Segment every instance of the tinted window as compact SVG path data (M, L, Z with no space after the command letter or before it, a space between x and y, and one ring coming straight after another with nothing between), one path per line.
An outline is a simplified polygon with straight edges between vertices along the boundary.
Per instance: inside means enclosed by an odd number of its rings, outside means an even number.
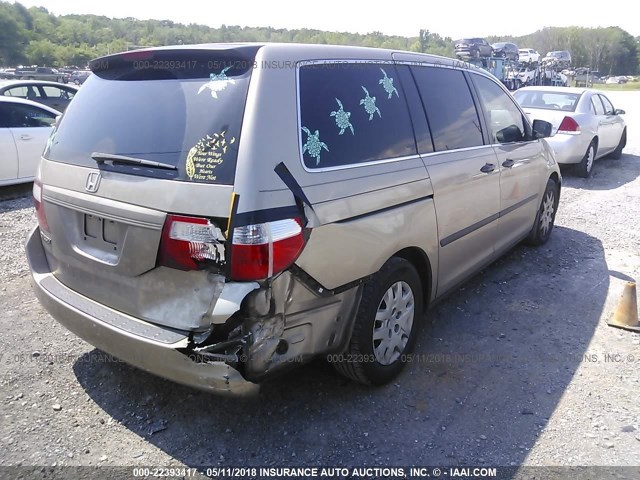
M614 107L608 99L608 98L603 95L600 95L600 97L604 106L604 110L606 115L612 115L614 111Z
M502 142L523 141L527 139L524 120L521 112L508 95L494 82L485 77L478 75L473 75L474 82L476 85L481 102L487 118L487 124L489 125L491 136L493 142Z
M90 157L93 152L121 155L175 165L177 170L152 169L123 164L102 164L101 168L128 174L205 183L232 184L234 179L238 144L253 61L219 56L221 52L203 51L159 51L157 59L147 52L145 58L134 52L98 62L95 66L96 73L90 76L67 109L45 155L48 159L65 163L94 167L97 163Z
M333 63L308 65L300 67L301 150L305 166L310 169L333 167L413 155L417 153L410 119L403 91L394 65L384 64L360 63L344 64Z
M538 90L518 90L512 95L522 107L531 108L570 111L574 112L581 95L573 93L557 92Z
M436 151L441 151L483 145L483 141L479 119L468 85L462 71L444 68L426 67L411 67L418 87L428 119L432 134Z
M596 115L604 115L604 109L601 101L600 100L598 95L595 95L591 97L592 105L595 110Z
M47 127L52 125L55 121L56 115L42 109L29 105L25 105L16 103L0 102L0 127L18 128L27 127Z

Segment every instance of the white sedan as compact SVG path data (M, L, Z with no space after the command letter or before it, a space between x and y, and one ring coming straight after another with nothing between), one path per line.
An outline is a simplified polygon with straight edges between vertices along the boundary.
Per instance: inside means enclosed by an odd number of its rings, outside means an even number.
M61 113L44 105L27 100L12 98L0 97L0 186L33 181L39 162L56 119Z
M590 177L594 160L608 155L615 159L620 159L627 140L627 128L623 118L624 110L614 108L612 102L602 93L595 90L583 88L549 87L526 87L514 92L513 96L531 119L539 119L549 121L553 125L552 136L546 139L554 151L558 164L575 164L581 177Z
M536 50L528 48L523 48L518 51L519 56L518 60L522 63L532 63L540 61L540 54Z

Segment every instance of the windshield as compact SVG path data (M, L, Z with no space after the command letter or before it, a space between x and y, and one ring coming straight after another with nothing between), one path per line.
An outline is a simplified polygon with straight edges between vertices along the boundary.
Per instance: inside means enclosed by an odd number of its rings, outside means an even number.
M556 110L567 111L575 111L577 105L581 95L582 94L533 90L518 90L513 95L517 102L524 108L530 108Z
M124 62L121 57L106 61L104 69L94 65L94 70L67 109L44 154L47 159L64 163L93 167L98 165L92 157L93 152L131 157L176 166L175 170L153 168L143 165L101 163L99 168L120 173L186 181L225 184L233 184L241 126L252 68L245 62L241 63L229 58L215 58L216 51L209 51L206 57L187 51L182 55L172 54L171 59L132 57Z

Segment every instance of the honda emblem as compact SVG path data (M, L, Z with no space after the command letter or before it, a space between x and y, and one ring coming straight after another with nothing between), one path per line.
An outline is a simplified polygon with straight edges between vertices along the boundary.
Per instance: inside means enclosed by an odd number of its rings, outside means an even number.
M98 172L93 172L88 175L87 180L85 185L85 189L87 192L94 193L98 190L101 178L101 174Z

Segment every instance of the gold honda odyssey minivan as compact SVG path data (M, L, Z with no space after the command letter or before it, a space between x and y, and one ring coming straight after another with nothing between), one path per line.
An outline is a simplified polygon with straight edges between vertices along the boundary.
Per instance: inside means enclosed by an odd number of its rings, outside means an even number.
M25 243L37 297L56 320L92 345L148 372L207 391L241 395L256 392L261 380L319 355L328 356L341 373L357 381L377 386L397 376L414 344L426 307L521 241L540 246L551 235L560 192L561 174L545 139L552 126L543 120L531 123L504 87L489 73L453 59L396 51L339 46L280 44L215 44L156 48L117 54L91 61L91 74L54 129L42 158L33 191L38 223Z

